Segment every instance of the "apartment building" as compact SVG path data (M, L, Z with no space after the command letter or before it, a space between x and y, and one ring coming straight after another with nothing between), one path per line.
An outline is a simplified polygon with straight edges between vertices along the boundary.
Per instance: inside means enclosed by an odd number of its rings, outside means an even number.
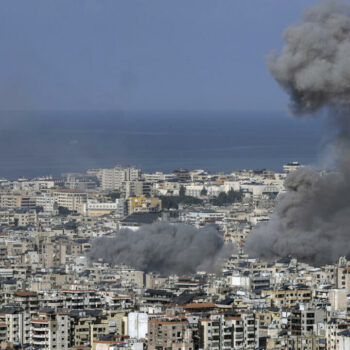
M97 175L100 180L101 184L102 190L120 190L124 181L136 181L140 179L141 171L133 167L125 168L118 166L114 167L116 168L108 169L102 169L98 171Z
M71 211L75 211L79 213L83 213L84 205L87 201L87 193L83 191L68 189L59 189L61 190L56 190L52 193L57 203L57 205L66 208Z
M160 199L159 198L155 198L143 196L136 196L138 197L133 197L129 199L129 214L131 214L137 212L160 212L162 208L162 204Z
M36 206L43 208L43 211L47 213L51 213L54 214L57 212L58 208L57 201L56 203L56 198L50 193L40 193L42 194L36 196Z
M312 295L312 291L305 287L299 288L285 287L287 288L272 290L274 289L265 289L261 291L261 296L267 298L271 304L271 306L280 307L285 307L289 308L294 307L298 304L305 304L311 301Z
M290 314L288 318L289 323L288 327L291 335L300 336L304 336L312 334L314 330L314 325L325 322L327 319L326 311L321 309L312 309L303 307L298 309L291 309Z
M193 336L192 338L193 332L189 325L189 322L185 319L163 319L150 319L148 322L148 350L169 349L174 349L192 350L194 349Z
M348 348L340 348L339 345L340 341L339 335L343 332L343 336L340 336L341 337L349 337L345 334L349 334L349 323L344 320L338 319L333 318L327 322L326 327L326 328L327 350L344 350ZM346 343L346 338L344 338L342 343Z
M226 317L223 315L210 315L208 319L200 319L200 348L206 350L215 349L213 350L220 349L226 350L233 349L238 349L243 348L245 344L244 321L240 316L234 317ZM253 341L254 339L254 331L253 333ZM252 326L254 329L254 322Z
M82 290L74 289L67 289L61 291L65 297L65 307L71 310L77 310L86 308L89 309L97 309L102 307L101 298L95 290L88 290L80 289Z
M26 226L35 226L37 223L37 214L35 210L34 209L30 209L18 208L19 209L15 209L13 215L14 225L23 227Z
M33 318L31 321L32 341L32 345L37 347L41 349L50 350L54 349L61 350L65 350L69 349L70 345L70 338L71 324L70 317L68 312L56 312L52 309L47 309L39 313L37 318Z
M0 324L1 340L12 343L29 344L31 340L30 327L30 314L19 305L14 304L12 305L5 306L0 309Z
M192 225L198 228L208 225L212 224L216 224L220 226L224 226L226 222L226 213L222 212L218 212L214 210L208 209L203 209L201 210L192 210L184 211L180 213L180 221L186 224Z
M151 194L152 188L151 184L143 181L126 181L124 182L123 182L121 190L123 197L128 198L133 197L142 196L144 195L149 197Z
M314 335L302 336L292 336L285 334L281 334L281 335L273 337L267 339L266 350L291 350L289 349L298 350L324 350L328 349L327 346L325 337L321 336ZM339 350L342 348L337 348Z
M48 268L58 267L64 265L66 262L67 250L67 246L64 244L60 242L61 243L50 242L52 241L46 241L48 242L44 242L39 246L40 258L40 263L43 267Z
M0 207L3 208L13 209L16 208L30 209L34 209L36 205L36 201L34 196L23 195L18 193L14 193L10 194L1 194L0 199Z
M125 199L121 198L117 199L113 202L101 202L89 200L84 205L84 215L92 217L99 216L108 215L114 212L117 217L123 217L127 215L127 202Z
M38 295L36 292L28 291L16 291L13 296L13 301L21 306L24 310L32 316L33 315L37 313L39 306L39 300Z
M71 325L71 340L75 347L90 345L91 346L96 341L100 340L104 336L110 334L117 334L122 332L121 325L122 315L115 312L102 312L102 310L81 309L79 310L74 310L70 311Z

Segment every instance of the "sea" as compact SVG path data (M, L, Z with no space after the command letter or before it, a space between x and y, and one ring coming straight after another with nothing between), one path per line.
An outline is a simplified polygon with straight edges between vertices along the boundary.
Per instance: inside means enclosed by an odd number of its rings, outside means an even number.
M289 116L287 112L249 112L169 111L159 112L92 111L50 112L0 112L0 178L15 179L22 176L29 178L50 175L57 177L66 172L83 172L92 168L110 168L117 165L138 167L145 172L163 171L168 172L178 168L195 169L204 169L211 173L220 172L228 173L238 169L270 169L278 171L288 162L297 161L303 164L313 164L317 163L329 140L326 122L321 118L302 118Z

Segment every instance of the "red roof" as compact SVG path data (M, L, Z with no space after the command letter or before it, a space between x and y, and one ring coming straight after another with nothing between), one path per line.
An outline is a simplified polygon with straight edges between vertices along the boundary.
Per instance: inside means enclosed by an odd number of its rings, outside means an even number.
M185 324L189 323L187 321L179 320L167 320L157 319L153 319L148 321L151 323L162 324Z
M215 304L208 302L206 303L193 303L187 304L183 307L186 309L198 309L211 308L215 308L216 306Z
M16 291L15 294L17 296L25 296L23 297L32 296L37 296L37 293L36 292L24 291Z
M32 319L31 322L38 323L47 323L50 321L46 319Z

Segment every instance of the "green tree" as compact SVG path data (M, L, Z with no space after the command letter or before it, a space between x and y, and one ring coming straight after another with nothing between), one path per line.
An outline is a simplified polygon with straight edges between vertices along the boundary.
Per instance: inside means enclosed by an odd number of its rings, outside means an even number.
M160 196L159 198L161 199L162 203L162 208L165 209L178 209L179 197L177 196Z
M121 195L120 194L119 192L110 192L108 196L114 201L117 199L119 199Z
M235 191L232 189L230 189L227 194L227 200L229 203L233 203L239 201L241 201L243 196L241 192Z
M184 197L186 192L186 190L184 186L182 184L180 187L179 193L179 197Z
M59 215L65 216L70 214L72 212L67 208L62 206L58 206L58 211Z
M220 192L218 196L212 199L211 198L211 203L216 206L222 206L235 203L236 202L241 201L243 196L241 192L237 192L232 189L227 193L223 192Z
M179 196L159 196L162 202L162 205L163 209L178 209L179 203L188 205L197 204L201 204L204 202L200 199L195 197L189 196L185 196L185 195L181 197Z

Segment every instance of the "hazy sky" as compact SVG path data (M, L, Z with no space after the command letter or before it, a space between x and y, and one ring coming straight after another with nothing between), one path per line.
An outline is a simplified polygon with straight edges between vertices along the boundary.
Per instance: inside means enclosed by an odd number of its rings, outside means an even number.
M315 0L54 0L1 0L0 8L0 109L71 110L228 110L276 110L285 109L287 98L268 73L263 59L272 48L282 48L282 34L285 27L296 21L304 8L310 6Z

